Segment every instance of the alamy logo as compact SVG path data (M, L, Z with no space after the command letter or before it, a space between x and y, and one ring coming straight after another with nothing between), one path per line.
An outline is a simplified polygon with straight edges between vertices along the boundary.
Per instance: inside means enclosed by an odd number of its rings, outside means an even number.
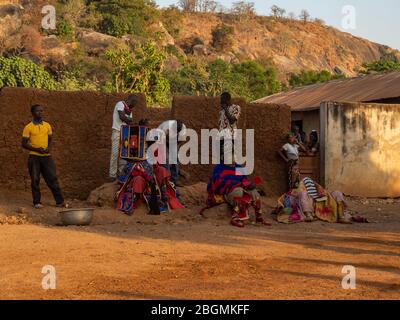
M50 265L44 265L41 272L44 276L42 279L42 289L45 290L55 290L56 288L56 270L54 266Z
M56 10L54 6L50 5L47 5L42 8L41 13L45 15L42 19L41 24L42 28L46 30L55 30L56 28Z
M254 129L245 129L247 130L236 129L232 131L228 130L220 131L216 129L201 129L200 138L196 131L192 129L186 129L185 135L177 135L176 128L171 127L168 134L168 138L163 130L157 129L150 130L147 135L147 141L155 142L147 149L147 159L150 164L158 163L163 164L167 163L171 164L175 164L179 163L184 165L191 164L220 164L222 159L223 163L229 165L236 164L236 173L239 175L249 175L253 173L254 169ZM243 145L245 145L245 154L243 154Z
M347 274L343 277L341 284L343 289L348 290L355 290L356 288L356 268L353 266L349 265L345 265L344 267L343 265L342 272L343 274Z
M344 15L342 19L342 28L345 30L355 30L356 28L356 9L354 6L350 5L347 5L342 8L342 14Z

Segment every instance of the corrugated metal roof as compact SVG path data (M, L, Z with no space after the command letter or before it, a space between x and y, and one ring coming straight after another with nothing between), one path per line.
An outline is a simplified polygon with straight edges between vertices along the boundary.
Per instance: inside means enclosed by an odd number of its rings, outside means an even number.
M287 104L295 111L299 111L315 109L319 108L321 102L328 101L359 102L366 102L375 100L400 97L400 72L396 71L394 72L368 75L359 77L335 80L321 84L316 84L292 89L288 91L265 97L253 102L256 103L266 103Z

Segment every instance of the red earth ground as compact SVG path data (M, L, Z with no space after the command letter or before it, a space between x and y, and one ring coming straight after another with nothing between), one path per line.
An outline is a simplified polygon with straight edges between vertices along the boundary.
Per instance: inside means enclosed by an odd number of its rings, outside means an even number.
M400 299L400 200L381 200L349 199L351 209L368 218L372 223L347 225L318 222L284 225L273 222L271 228L249 224L243 229L231 227L224 206L206 212L207 218L202 218L197 214L203 197L203 186L199 186L197 200L192 192L191 208L156 216L147 215L143 207L130 218L108 207L96 208L93 224L86 227L68 227L60 226L58 210L52 206L51 198L45 197L45 210L35 210L30 207L30 193L0 191L0 299ZM356 269L356 290L344 290L341 285L343 265L353 265ZM42 268L47 264L56 268L56 290L42 290ZM264 198L265 213L269 213L275 204L274 199ZM87 203L73 200L69 203L74 207L88 207Z

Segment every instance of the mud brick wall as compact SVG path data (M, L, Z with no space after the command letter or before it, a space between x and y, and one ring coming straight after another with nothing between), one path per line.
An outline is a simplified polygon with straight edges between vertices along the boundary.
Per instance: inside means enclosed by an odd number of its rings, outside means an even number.
M30 106L37 103L45 106L45 120L52 125L54 132L53 156L57 166L58 174L64 193L69 197L85 199L93 189L103 184L108 174L111 140L112 113L116 102L124 99L127 95L119 94L113 94L109 95L96 92L89 92L81 91L77 92L51 91L22 88L3 88L0 92L0 187L19 190L30 190L30 180L27 168L28 151L22 151L21 144L22 129L31 121ZM151 118L155 121L160 121L168 118L171 109L157 109L147 108L144 95L138 94L139 106L134 109L133 117L137 121L142 118Z
M242 110L242 114L240 118L238 127L244 129L255 129L255 169L254 174L262 177L264 181L263 188L266 193L272 195L277 195L284 192L286 188L286 169L284 164L277 154L277 153L286 140L286 135L290 128L291 116L290 108L285 105L263 104L254 104L246 103L244 100L238 99L233 102L239 104ZM217 128L218 124L219 110L219 99L207 97L173 97L172 114L173 118L181 119L188 127L194 129L200 134L200 129L208 129ZM183 167L191 176L191 182L203 181L207 182L212 170L213 165L189 165Z
M104 94L96 92L82 91L77 92L51 91L23 88L3 88L0 92L0 187L15 190L30 190L30 181L27 165L28 152L21 149L21 138L23 127L31 121L30 106L37 103L45 105L45 120L51 124L54 130L53 155L57 166L58 174L64 193L69 197L85 199L93 189L103 184L108 172L111 143L111 129L113 108L116 102L127 97L122 94ZM239 99L234 102L242 106L242 114L239 124L239 128L254 128L256 133L255 142L255 173L264 178L266 193L277 194L284 191L286 170L276 154L284 140L284 136L290 125L290 109L285 106L248 104ZM202 97L174 97L173 108L147 108L144 95L138 94L139 104L133 114L135 121L145 118L149 119L153 127L162 121L174 118L182 119L188 127L199 131L203 128L213 129L217 127L219 108L219 99ZM188 165L187 169L192 177L190 182L207 181L212 170L212 165ZM42 190L48 193L42 181L43 186Z
M290 107L286 105L266 104L247 104L245 109L246 117L246 128L253 128L255 131L255 174L261 176L264 182L263 187L264 191L270 195L279 195L287 190L287 171L286 166L282 159L278 156L278 152L286 141L286 136L290 129L291 123L291 112Z

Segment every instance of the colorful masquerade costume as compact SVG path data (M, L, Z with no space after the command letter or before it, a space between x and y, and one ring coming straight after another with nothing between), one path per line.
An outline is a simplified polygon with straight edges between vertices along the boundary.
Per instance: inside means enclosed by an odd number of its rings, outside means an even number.
M169 180L170 175L166 169L159 165L152 165L145 161L138 161L140 162L128 163L124 170L123 174L119 178L120 188L116 195L116 208L121 211L129 215L133 214L134 209L138 207L143 200L145 200L149 208L151 214L159 214L170 209L185 208L183 204L179 199L179 194L173 184Z
M232 207L232 215L231 224L235 226L242 227L244 226L242 221L249 219L249 207L252 206L254 208L257 222L267 224L262 217L260 196L256 189L256 185L250 182L247 176L243 175L239 175L235 170L241 167L238 165L232 166L223 164L217 164L214 168L212 175L207 186L208 197L207 200L207 207L201 210L201 215L206 209L226 202Z
M349 223L349 221L345 215L346 204L345 203L343 194L341 192L337 191L330 193L321 186L309 178L304 178L299 184L297 188L292 189L278 199L278 205L275 210L277 221L283 223L295 223L305 221L311 221L317 219L332 223L336 222Z

